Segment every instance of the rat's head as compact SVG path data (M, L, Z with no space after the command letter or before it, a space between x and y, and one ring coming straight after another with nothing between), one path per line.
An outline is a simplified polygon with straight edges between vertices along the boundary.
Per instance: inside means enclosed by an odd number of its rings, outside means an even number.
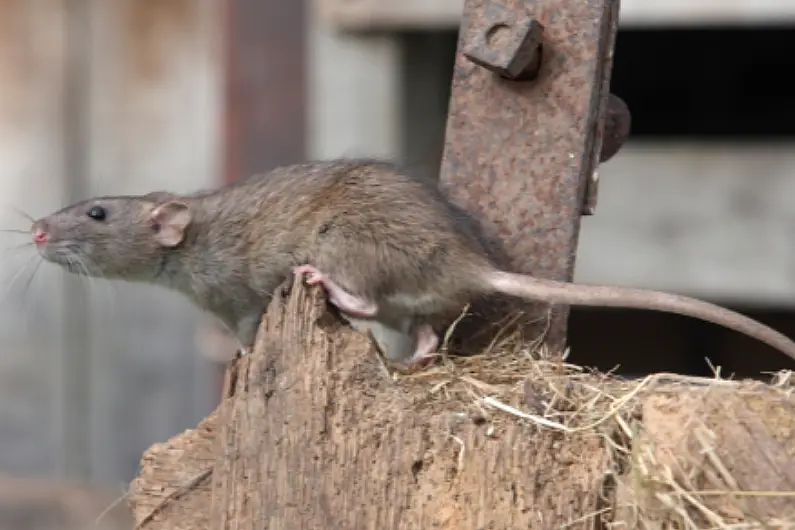
M90 276L145 281L154 280L162 269L165 255L181 244L192 219L190 206L177 197L159 192L140 197L101 197L73 204L35 222L31 228L33 240L41 256L48 261L55 263L74 273Z

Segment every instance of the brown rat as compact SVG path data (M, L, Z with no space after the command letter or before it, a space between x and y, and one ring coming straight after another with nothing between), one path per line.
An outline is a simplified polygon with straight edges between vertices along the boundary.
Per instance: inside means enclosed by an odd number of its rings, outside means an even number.
M201 308L218 316L246 348L253 344L259 320L276 288L292 274L308 276L307 283L324 285L329 300L358 331L370 331L384 354L390 359L411 364L424 362L438 347L438 325L450 321L473 299L497 292L543 302L571 305L649 309L681 314L716 323L754 337L795 358L795 343L780 333L738 313L687 297L647 290L554 282L499 270L488 256L473 220L444 197L433 182L404 172L389 163L364 160L334 160L287 166L210 191L181 196L160 191L142 196L99 197L74 204L35 222L30 231L42 257L71 271L98 277L155 283L181 292Z

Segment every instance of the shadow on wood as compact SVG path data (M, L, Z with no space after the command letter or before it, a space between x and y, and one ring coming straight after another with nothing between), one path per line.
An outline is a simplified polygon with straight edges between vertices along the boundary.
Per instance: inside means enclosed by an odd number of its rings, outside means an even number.
M319 528L364 529L592 528L602 522L632 521L631 528L654 528L677 521L681 528L705 528L719 521L795 517L795 499L785 492L795 490L795 476L790 457L795 451L795 403L784 387L717 381L694 381L662 374L639 381L618 381L559 363L533 360L528 350L514 350L489 365L486 360L456 360L433 371L393 378L366 338L341 325L328 313L320 292L299 285L288 295L277 294L264 318L254 353L231 364L228 374L228 398L197 428L147 451L140 476L134 483L131 504L140 528L239 530ZM725 492L762 489L772 493L741 498ZM697 490L715 490L703 500Z

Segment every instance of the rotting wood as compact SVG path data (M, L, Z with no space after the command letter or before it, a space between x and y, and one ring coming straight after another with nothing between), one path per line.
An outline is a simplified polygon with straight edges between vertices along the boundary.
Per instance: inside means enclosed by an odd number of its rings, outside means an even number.
M752 514L770 514L773 509L784 518L795 501L789 466L795 450L795 402L785 390L755 383L708 382L659 375L639 382L620 381L544 361L520 365L516 351L483 368L496 376L477 384L471 366L478 361L456 361L456 370L424 373L396 380L388 372L366 339L331 318L319 292L299 286L289 295L277 294L263 321L254 353L231 364L227 398L201 426L147 452L131 500L138 522L171 493L184 488L196 474L213 465L212 491L206 481L166 503L142 529L246 530L317 528L371 529L548 528L591 528L597 518L610 522L634 520L633 528L660 528L679 517L676 501L697 522L701 508L753 524ZM562 428L539 427L541 422L498 411L475 399L476 395L498 395L502 403ZM521 387L522 374L539 400L527 403L520 388L501 394L497 387ZM676 488L715 488L702 499L699 492L690 492L696 503L688 505ZM728 495L713 475L723 465L722 480L750 493ZM675 469L694 482L690 485L674 472L670 481L660 479ZM682 411L695 411L689 422L682 421ZM586 419L581 411L600 403ZM716 456L706 463L705 451ZM679 439L673 449L665 443Z
M316 322L328 320L322 296L299 287L286 299L276 298L268 311L254 356L240 360L235 395L222 405L219 445L215 469L218 474L211 528L261 529L268 528L380 528L466 528L478 521L498 520L523 528L538 520L537 508L544 506L548 520L566 523L572 515L592 513L597 502L593 484L599 482L604 462L592 456L599 453L599 439L581 439L564 447L559 433L538 433L535 426L518 424L507 427L498 437L488 437L487 427L459 417L460 407L423 408L427 390L412 393L391 378L365 337L340 328L324 331ZM564 492L555 487L562 473L569 476Z
M214 464L213 445L216 439L219 411L216 410L199 424L196 429L187 431L165 443L153 445L143 456L139 475L130 485L130 504L136 524L134 528L145 528L149 530L189 530L208 528L211 491L208 481L196 481L196 477L206 473Z

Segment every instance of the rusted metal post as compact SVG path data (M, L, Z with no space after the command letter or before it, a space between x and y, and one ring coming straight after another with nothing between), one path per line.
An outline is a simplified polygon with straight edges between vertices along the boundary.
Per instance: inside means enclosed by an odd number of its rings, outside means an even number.
M456 59L440 180L440 185L452 199L481 220L487 236L500 243L509 269L543 278L568 281L572 279L581 215L592 213L596 200L596 166L617 152L628 132L629 116L625 105L618 98L608 97L613 48L617 29L619 0L466 0ZM545 342L559 349L565 342L568 308L555 308ZM604 135L605 122L612 128Z

